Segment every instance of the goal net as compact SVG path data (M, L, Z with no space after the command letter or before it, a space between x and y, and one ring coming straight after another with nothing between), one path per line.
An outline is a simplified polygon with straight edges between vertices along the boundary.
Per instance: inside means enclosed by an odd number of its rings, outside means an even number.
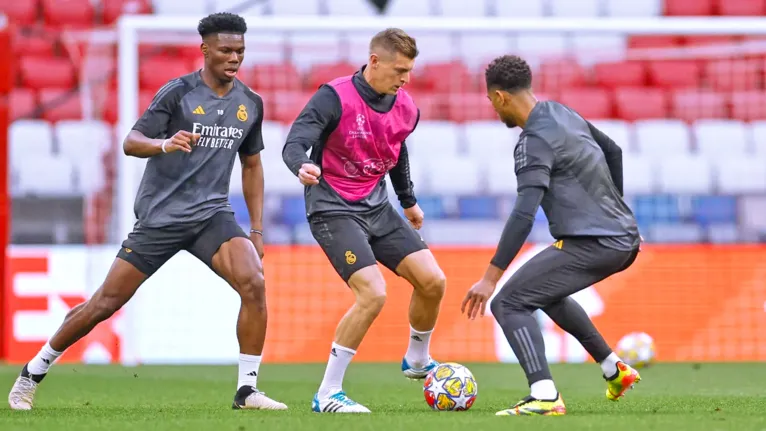
M572 107L612 137L624 149L626 194L648 241L671 243L739 242L758 237L765 227L761 214L766 180L764 68L766 19L541 19L293 17L248 17L247 50L239 78L264 97L265 111L263 163L266 175L266 241L270 244L265 261L269 295L269 340L266 354L276 361L323 361L335 326L352 299L313 240L305 222L301 188L281 160L281 149L290 125L319 84L340 75L354 73L367 59L370 36L388 26L400 27L416 37L420 53L409 89L421 111L420 125L409 141L414 184L427 218L423 233L448 277L449 287L433 348L433 356L464 360L513 360L503 336L490 318L471 323L455 317L465 289L478 279L491 256L514 198L513 147L518 131L503 128L485 97L483 67L497 55L519 54L533 66L535 92L540 99L555 99ZM754 334L765 332L763 307L755 300L764 290L746 280L764 253L750 255L727 249L650 247L634 269L576 296L613 344L626 333L643 330L657 339L662 360L741 360L766 359L766 352ZM229 361L237 343L232 332L239 301L223 282L183 252L151 279L128 309L130 335L123 359L145 362L175 360ZM125 135L155 93L168 80L201 67L196 17L130 16L119 20L118 83L117 101L120 137ZM408 286L388 272L388 304L359 355L360 360L397 360L406 347ZM118 156L113 241L121 241L134 226L133 203L144 165L140 159ZM541 313L551 361L584 361L588 355ZM232 204L242 225L247 224L238 166L232 178ZM544 217L539 217L529 241L545 245L550 239ZM540 249L532 246L517 260L522 263ZM638 291L642 306L635 309L633 301Z

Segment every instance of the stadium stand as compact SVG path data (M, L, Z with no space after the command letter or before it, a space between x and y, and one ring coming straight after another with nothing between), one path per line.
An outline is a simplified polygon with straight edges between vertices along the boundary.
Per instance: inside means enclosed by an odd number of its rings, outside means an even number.
M421 121L410 142L414 183L429 221L425 234L431 242L460 242L460 233L469 233L473 244L483 232L495 239L516 195L512 151L519 130L506 130L487 103L483 86L482 67L497 54L514 52L534 59L536 89L541 99L557 99L579 111L617 141L625 151L625 190L649 241L737 241L754 232L742 222L758 218L741 212L758 206L739 202L766 191L766 69L763 57L708 60L633 60L587 61L594 52L623 53L628 49L707 46L737 40L729 37L615 36L509 34L472 34L455 40L448 35L416 34L422 53L410 90L421 110ZM71 0L0 0L0 7L17 27L15 50L20 59L11 100L11 180L14 203L13 242L101 242L108 239L118 140L113 127L117 119L115 77L96 77L110 81L104 101L87 119L79 86L86 71L59 38L58 29L109 27L122 13L199 14L236 7L240 0ZM250 50L239 77L265 97L267 119L264 128L268 223L274 234L269 241L314 243L304 224L300 185L281 163L280 150L290 123L318 86L335 76L353 72L364 60L363 51L370 34L355 35L350 43L334 33L288 35L257 33L258 48ZM556 16L763 15L766 11L763 0L537 0L487 1L433 0L418 2L391 0L384 13L402 16ZM195 46L164 50L157 56L155 47L141 45L139 106L146 107L155 91L169 79L188 72L200 64ZM279 0L249 5L243 12L250 14L295 15L374 15L379 11L366 0ZM238 165L232 178L232 202L242 223L247 223ZM532 238L547 239L544 216L537 222ZM39 211L45 201L56 202L56 210ZM577 60L560 60L572 52ZM453 174L458 170L470 172L459 177Z

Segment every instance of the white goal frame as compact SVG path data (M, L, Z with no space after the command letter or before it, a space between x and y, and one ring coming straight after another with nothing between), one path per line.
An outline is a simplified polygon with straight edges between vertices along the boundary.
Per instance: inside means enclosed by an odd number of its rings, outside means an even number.
M496 31L546 33L555 32L620 33L638 35L713 35L717 34L736 35L766 35L766 18L623 18L534 18L512 19L493 17L482 18L452 17L309 17L304 16L286 17L246 16L246 20L249 28L261 31L364 31L389 27L399 27L409 31L444 31L468 33L483 33ZM202 16L124 15L118 21L118 76L119 130L123 137L137 120L139 87L138 64L138 33L142 31L193 31ZM138 182L136 164L141 160L130 157L119 156L118 160L117 227L119 238L124 238L132 230L135 220L132 209Z

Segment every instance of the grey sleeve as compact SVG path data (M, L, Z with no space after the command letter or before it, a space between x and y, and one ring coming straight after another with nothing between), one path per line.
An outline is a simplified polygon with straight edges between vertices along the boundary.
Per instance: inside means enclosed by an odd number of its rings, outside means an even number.
M406 209L418 204L414 194L414 186L411 180L410 173L410 165L407 147L405 142L402 142L397 163L389 172L390 180L402 207Z
M542 187L535 186L531 187L527 187L520 191L513 210L504 228L495 254L490 263L494 266L504 270L507 268L516 256L523 245L532 229L534 221L535 215L542 201L545 191ZM527 171L521 174L523 176L535 175L534 171Z
M154 139L165 138L167 137L169 123L174 111L178 106L182 97L186 92L186 85L179 77L170 81L161 88L155 95L149 106L135 124L132 129L138 131L148 138Z
M314 163L306 154L307 151L317 145L322 143L337 126L339 122L342 110L341 104L336 92L331 87L323 85L311 98L292 125L288 134L282 153L283 160L290 170L296 175L304 163Z
M552 148L545 140L538 136L533 134L526 134L521 137L514 150L515 171L518 185L517 189L519 193L524 189L528 187L539 187L545 190L549 187L551 174L553 167L555 156Z
M607 135L586 120L586 122L593 137L596 142L601 148L605 156L606 162L609 168L612 179L620 194L623 195L623 164L622 149Z
M409 157L406 142L402 141L401 147L397 163L389 172L389 177L402 207L406 209L418 204L414 194L414 186L411 180ZM416 129L420 119L420 110L418 109L417 119L414 127L411 133Z
M260 153L264 149L264 145L262 133L262 128L264 116L264 106L262 98L248 89L246 92L249 93L248 96L256 105L256 119L251 129L240 147L239 152L241 156L249 156Z

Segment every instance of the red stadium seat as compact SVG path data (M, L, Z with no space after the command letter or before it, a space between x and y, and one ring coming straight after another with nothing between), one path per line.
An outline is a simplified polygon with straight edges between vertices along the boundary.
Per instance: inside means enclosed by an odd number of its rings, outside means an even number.
M89 0L69 0L65 1L59 0L42 0L43 14L46 24L56 27L77 28L89 28L94 25L95 9Z
M669 35L644 35L640 36L629 36L628 43L629 48L664 48L680 46L682 42L682 38L677 36Z
M475 77L462 62L455 61L444 63L430 63L425 65L412 76L411 87L418 90L431 91L438 93L468 93L477 91L477 83Z
M757 16L766 15L766 0L716 0L719 15L732 16Z
M54 33L38 31L30 31L22 30L14 33L13 44L13 52L18 55L49 56L53 56L54 51L57 41L57 35Z
M446 102L442 95L437 95L427 92L412 92L408 91L420 111L420 120L434 121L437 120L447 120L447 111Z
M82 105L79 93L61 89L44 89L40 91L40 101L43 111L43 118L51 122L56 122L61 120L82 119Z
M665 0L665 11L664 15L671 16L709 16L714 14L714 0Z
M699 62L692 60L651 61L648 66L650 85L669 88L679 88L696 87L700 85L701 66Z
M732 112L731 113L733 118L745 121L760 120L766 120L766 91L758 91L736 92L732 94L731 105Z
M610 88L619 87L623 87L642 86L646 84L646 80L647 72L645 63L636 61L625 61L627 62L603 63L599 63L594 66L594 78L596 85Z
M303 87L303 81L300 74L293 64L289 63L284 63L280 64L260 64L255 66L247 76L242 76L241 79L256 91L278 91L299 92Z
M101 110L103 120L113 124L117 122L119 118L119 105L113 101L118 100L118 92L113 90L105 100L105 103L102 105ZM142 115L151 102L154 97L154 92L144 90L139 93L138 108L136 115L138 116Z
M266 110L265 115L271 120L286 123L292 123L298 116L314 93L313 92L291 91L276 92L272 95L271 110Z
M104 24L109 24L113 23L123 14L144 14L151 13L151 2L148 0L102 0L102 17Z
M354 74L358 67L350 63L342 62L341 63L319 64L315 64L308 73L306 87L306 91L316 91L321 85L339 77Z
M720 45L724 45L733 43L737 42L739 38L735 36L707 35L700 35L698 36L687 36L683 38L684 45L689 46L699 46Z
M76 74L75 69L71 62L67 59L55 57L22 57L20 61L20 76L22 85L28 88L38 89L43 88L72 88L76 83Z
M31 25L37 22L39 5L39 0L0 0L0 9L9 19L9 21L17 25L24 26Z
M656 88L626 87L615 89L614 95L617 117L629 121L644 119L666 118L668 114L668 103L667 96L664 90Z
M30 117L34 114L37 107L37 98L35 93L33 90L21 88L15 88L10 94L10 118L12 121L23 117Z
M180 76L190 73L193 69L190 64L178 58L156 57L151 57L141 61L139 67L139 80L141 89L153 92L158 90L169 81Z
M718 93L707 90L685 89L675 91L672 95L672 117L686 121L694 121L700 119L723 118L729 117L728 113L727 98L723 93Z
M726 91L752 90L759 87L764 69L764 63L756 59L738 59L734 60L728 59L726 60L713 60L706 63L704 69L704 80L706 84L717 90Z
M582 116L587 119L605 119L613 117L613 102L611 94L608 90L597 88L581 88L579 89L562 90L559 97L559 101L563 104L568 106L576 111Z
M486 93L452 93L445 95L441 95L441 97L446 97L447 103L447 119L451 121L458 122L489 120L497 120L498 117L487 97Z
M535 82L534 87L535 89L546 92L556 92L561 90L585 85L585 73L581 65L575 61L550 61L541 63L539 70L534 73Z

